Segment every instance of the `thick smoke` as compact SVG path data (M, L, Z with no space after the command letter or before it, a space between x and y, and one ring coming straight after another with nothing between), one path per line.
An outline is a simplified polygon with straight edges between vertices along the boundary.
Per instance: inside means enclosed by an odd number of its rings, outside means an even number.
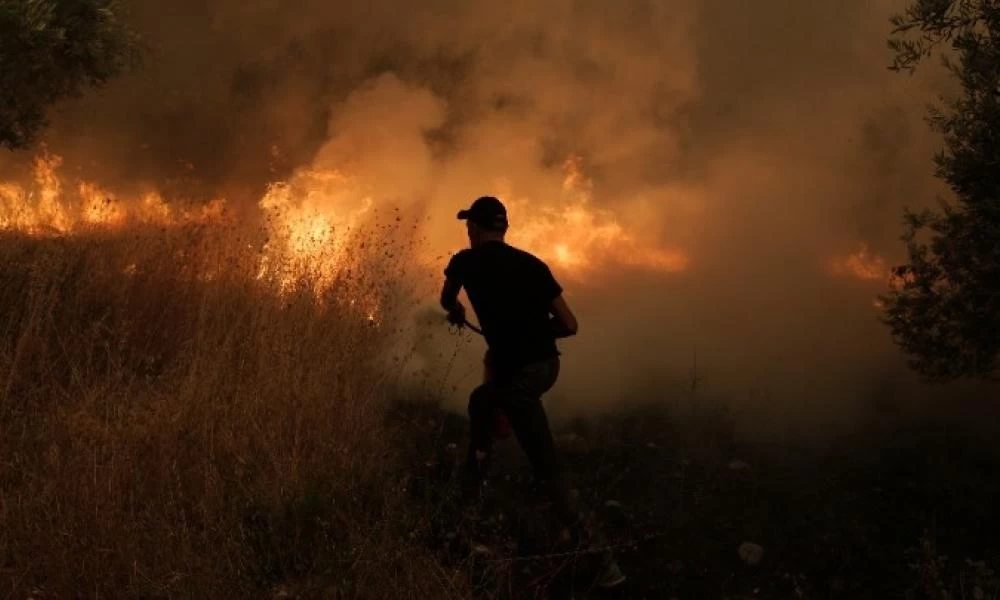
M194 198L224 194L250 217L267 183L306 169L335 168L357 175L377 201L417 206L427 210L429 244L439 253L463 246L464 232L453 219L455 208L486 192L525 202L511 215L513 228L531 218L530 210L560 197L567 156L578 156L591 185L593 206L607 210L644 245L684 249L691 261L687 271L666 275L620 265L580 279L559 272L582 322L580 338L565 343L565 377L550 401L559 415L606 410L629 402L685 398L697 365L698 385L759 424L848 426L872 408L919 404L918 398L932 394L907 374L871 303L884 284L834 277L826 267L828 257L853 253L863 242L895 264L902 259L900 208L926 206L944 192L932 177L931 156L939 144L922 120L926 105L946 89L947 80L932 69L910 78L887 72L888 16L904 7L904 0L766 1L571 0L496 2L434 0L417 5L396 0L321 2L317 0L180 0L134 3L132 18L151 48L146 68L98 93L58 109L47 143L81 174L127 190L171 186ZM480 351L471 344L464 352L456 397L473 384L466 374Z

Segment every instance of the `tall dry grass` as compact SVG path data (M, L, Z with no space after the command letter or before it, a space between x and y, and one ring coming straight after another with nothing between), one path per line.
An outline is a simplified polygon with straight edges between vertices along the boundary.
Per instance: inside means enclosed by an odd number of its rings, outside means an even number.
M450 589L432 558L409 536L413 521L407 512L392 432L384 419L395 375L383 360L393 342L392 318L411 301L405 289L406 244L392 231L375 228L327 293L316 296L306 275L281 294L275 278L258 278L259 255L237 234L205 227L179 230L133 229L121 234L97 233L50 239L0 235L0 597L266 597L284 593L332 597L441 597ZM371 322L360 296L378 302L381 322Z

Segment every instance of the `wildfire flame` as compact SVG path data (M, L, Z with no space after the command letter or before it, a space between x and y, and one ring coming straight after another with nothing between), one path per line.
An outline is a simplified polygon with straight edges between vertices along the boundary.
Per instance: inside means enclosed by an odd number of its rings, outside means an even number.
M334 301L355 312L373 326L381 325L382 313L378 294L356 279L337 278L362 259L352 243L365 244L355 236L375 203L355 178L338 170L301 170L287 181L272 183L258 205L265 217L268 239L263 248L257 278L275 280L281 293L289 293L297 284L307 283L318 298ZM340 284L332 296L326 294L336 282Z
M138 199L123 201L94 182L82 181L68 187L57 172L63 161L60 156L43 153L34 160L32 179L27 185L0 182L0 230L15 230L29 235L70 234L85 228L118 228L130 223L168 226L223 221L226 210L226 199L218 198L195 208L183 207L179 208L167 203L158 192L148 192Z
M619 223L613 212L592 206L593 183L583 172L580 157L572 156L563 164L565 174L562 187L562 196L555 205L539 205L523 199L511 200L512 210L529 216L528 220L513 227L510 234L511 242L535 253L573 275L583 277L596 270L616 264L668 273L686 271L690 262L688 255L680 250L659 248L641 243Z
M371 213L375 200L359 179L339 170L301 170L288 180L271 184L258 204L266 223L267 241L261 249L256 277L276 281L283 292L305 276L322 292L353 259L351 236ZM526 198L507 198L515 221L510 233L510 242L533 252L571 276L586 280L602 269L620 265L670 274L688 270L691 258L685 251L646 244L621 224L616 214L593 204L593 182L586 174L579 156L571 156L565 161L561 193L555 202L539 203ZM222 223L228 218L226 202L222 197L192 208L166 201L156 190L135 198L122 198L91 180L71 182L59 175L63 159L44 150L34 161L30 179L27 183L0 182L0 230L13 230L30 235L61 235L94 228L118 229L135 223L162 226ZM885 281L891 279L886 261L862 242L854 252L826 259L826 271L835 276L868 281ZM378 320L378 306L354 296L371 320Z
M257 278L275 280L284 291L305 275L319 291L327 287L343 269L351 254L348 242L375 204L362 182L342 171L300 169L289 180L272 183L258 203L267 227L267 242L261 250ZM583 278L615 264L663 272L678 272L687 269L690 258L680 250L659 248L641 243L620 223L613 212L592 205L593 183L583 170L581 158L571 155L565 162L561 197L554 203L537 203L527 199L514 199L509 202L513 211L529 217L511 230L511 242L538 254L572 276ZM135 223L174 226L196 223L216 223L225 220L226 202L221 197L194 209L178 207L153 190L137 198L120 198L99 184L91 181L69 182L58 174L63 158L44 151L34 161L31 180L26 184L0 183L0 230L15 230L29 235L70 234L83 229L118 229Z
M259 276L277 276L283 287L287 287L298 275L310 274L321 288L329 283L343 267L349 249L346 245L351 231L356 228L373 204L372 198L364 194L352 178L338 171L302 171L289 181L271 184L258 205L266 217L269 237L265 248Z
M296 283L307 282L318 297L322 296L337 276L353 259L349 245L352 233L372 206L372 199L362 193L360 184L340 171L314 171L302 170L288 181L271 183L258 205L265 217L267 240L260 249L256 272L257 279L275 282L281 295L290 292ZM190 208L169 203L158 192L152 191L135 198L120 198L100 185L90 181L71 182L60 176L61 157L44 153L35 159L30 180L24 184L0 182L0 229L31 236L70 235L87 231L117 231L132 225L154 225L160 227L177 227L196 224L222 225L228 221L226 201L221 198ZM337 300L375 326L381 319L377 293L358 289L339 289ZM128 264L122 272L133 276L138 270L137 264ZM196 274L200 280L212 280L214 272Z

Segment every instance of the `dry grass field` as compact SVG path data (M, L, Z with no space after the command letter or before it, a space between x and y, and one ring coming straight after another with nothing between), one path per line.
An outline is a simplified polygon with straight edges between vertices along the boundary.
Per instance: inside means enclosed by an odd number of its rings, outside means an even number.
M400 263L376 242L350 260L365 261L365 271L345 269L326 293L316 293L307 274L296 280L259 275L257 255L210 228L139 229L123 233L100 231L68 237L0 236L0 597L245 597L265 595L281 583L322 579L326 590L353 597L434 596L443 584L426 550L407 541L391 435L385 417L394 371L382 363L394 331L382 323L408 301L398 284Z
M4 233L0 244L0 598L887 598L984 599L1000 593L994 500L1000 492L994 458L932 426L896 423L823 449L748 443L735 436L724 406L694 395L680 404L698 408L685 415L658 401L598 420L557 423L557 438L594 521L601 523L630 580L614 592L597 592L588 553L553 549L548 512L515 445L506 442L485 503L471 512L455 498L455 474L467 432L464 418L414 400L440 392L437 378L419 390L401 379L400 328L420 297L408 283L413 246L396 225L363 233L332 279L293 261L261 267L259 244L221 226L192 225L172 228L145 226L53 236ZM746 546L764 551L751 565L741 553Z

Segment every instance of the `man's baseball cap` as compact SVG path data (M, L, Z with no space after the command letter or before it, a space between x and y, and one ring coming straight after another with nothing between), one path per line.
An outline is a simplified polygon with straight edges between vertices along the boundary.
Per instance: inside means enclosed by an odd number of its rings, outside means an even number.
M506 209L500 200L491 196L483 196L473 202L470 208L459 211L457 215L457 219L471 221L479 226L492 231L505 231L508 227L507 214Z

